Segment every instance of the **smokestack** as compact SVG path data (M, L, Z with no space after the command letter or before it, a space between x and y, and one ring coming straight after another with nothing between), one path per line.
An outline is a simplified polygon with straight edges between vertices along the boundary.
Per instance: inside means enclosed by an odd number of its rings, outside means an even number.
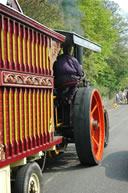
M83 64L83 48L79 46L77 46L75 45L74 51L74 55L77 59L82 66Z

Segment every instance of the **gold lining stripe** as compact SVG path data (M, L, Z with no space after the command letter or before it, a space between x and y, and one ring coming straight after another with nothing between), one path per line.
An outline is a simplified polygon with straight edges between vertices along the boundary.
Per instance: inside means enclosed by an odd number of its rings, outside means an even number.
M27 114L26 109L27 107L26 102L26 98L27 90L25 88L24 97L24 112L25 126L25 138L27 141Z
M9 36L9 32L7 32L7 46L8 56L8 60L10 63L10 49L9 38L10 40Z
M21 25L19 23L18 28L18 32L19 30L18 37L18 63L21 64L21 49L20 51L21 44L20 39L21 41ZM20 66L21 66L21 65L20 64Z
M39 88L37 91L37 133L39 137Z
M31 139L31 126L32 128L31 121L31 89L29 89L29 98L28 96L29 102L28 101L29 107L29 136Z
M14 102L15 116L15 138L16 142L18 142L17 131L17 89L15 89L14 96Z
M35 45L36 49L36 66L38 70L38 50L37 45L38 47L37 43L37 41Z
M50 66L50 71L52 71L52 50L50 45L49 50L49 54ZM51 41L52 41L52 40L51 39ZM52 45L52 42L51 43Z
M4 62L4 40L3 29L1 29L1 43L2 55L2 59Z
M32 65L34 68L34 50L33 41L33 39L31 43L32 55Z
M21 59L20 48L20 37L18 35L18 60L19 64L21 64L21 60L20 62Z
M41 48L42 50L41 45L41 40L42 42L41 37L40 35L40 41L39 50L40 62L40 69L42 69L42 61Z
M15 36L13 32L13 60L15 64Z
M29 35L29 31L28 29L28 33L27 46L27 58L28 66L30 66L30 54L29 51L30 53L29 46L29 41L30 43Z
M54 126L53 113L53 91L51 91L51 118L52 130L54 133Z
M12 103L11 98L12 94L12 90L10 87L9 96L9 118L10 132L10 142L12 145L12 104L11 106Z
M46 54L46 62L47 70L49 70L48 67L48 41L47 41Z
M45 134L47 132L46 123L46 89L44 92L44 126Z
M46 69L45 66L45 59L46 61L45 54L45 39L44 37L43 48L43 69L45 70Z
M35 138L35 88L33 91L33 134Z
M19 95L19 99L20 113L20 139L22 142L22 118L23 120L22 113L22 90L20 89Z
M25 40L23 36L23 61L25 67Z
M43 101L42 96L43 98L43 92L42 94L43 91L41 89L41 133L43 136Z
M4 121L4 142L6 146L7 144L7 139L6 126L6 88L4 88L3 97L3 109L4 113L3 111L4 117L3 116Z
M49 92L48 90L47 97L47 101L48 113L47 115L48 119L48 130L50 133L50 124L49 126L50 120L50 112L49 103L49 99L50 95L49 97Z

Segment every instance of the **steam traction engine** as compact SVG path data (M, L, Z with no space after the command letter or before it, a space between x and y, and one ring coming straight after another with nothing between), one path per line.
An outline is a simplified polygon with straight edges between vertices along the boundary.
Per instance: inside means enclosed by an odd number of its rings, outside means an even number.
M35 160L37 160L44 157L46 151L50 151L56 148L60 149L65 147L70 142L75 142L78 156L82 164L94 165L99 163L102 157L104 144L104 114L100 96L97 89L88 87L84 84L84 80L81 80L77 94L71 104L67 104L62 98L57 95L53 95L54 85L54 80L52 68L61 44L65 41L65 36L61 34L51 30L20 13L4 5L0 4L0 185L2 193L9 193L13 192L26 193L43 193L42 180L42 173L41 169ZM75 50L76 57L78 56L80 51L77 47L86 47L86 45L82 45L88 40L74 34L71 34L72 39ZM95 46L96 49L100 50L100 47L88 41L89 45ZM15 185L11 189L11 179L15 179Z

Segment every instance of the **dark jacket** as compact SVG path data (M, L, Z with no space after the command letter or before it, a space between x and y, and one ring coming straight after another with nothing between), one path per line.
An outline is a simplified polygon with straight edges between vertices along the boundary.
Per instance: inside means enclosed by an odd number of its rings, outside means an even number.
M71 56L68 54L63 54L57 57L57 62L56 60L53 66L53 68L55 79L55 87L63 85L66 82L73 82L79 80L82 74L82 68L78 61L75 57Z

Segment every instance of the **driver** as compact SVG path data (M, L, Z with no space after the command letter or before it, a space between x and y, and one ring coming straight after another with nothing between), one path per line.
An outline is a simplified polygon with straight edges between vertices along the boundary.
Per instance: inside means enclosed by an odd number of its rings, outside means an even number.
M69 100L72 99L75 94L77 90L77 83L80 79L83 73L82 68L82 67L78 61L75 57L71 56L71 52L72 46L67 44L63 46L63 54L58 56L56 61L55 62L53 66L53 68L55 79L55 87L61 90L62 89L65 87L69 87L69 95L67 96Z

